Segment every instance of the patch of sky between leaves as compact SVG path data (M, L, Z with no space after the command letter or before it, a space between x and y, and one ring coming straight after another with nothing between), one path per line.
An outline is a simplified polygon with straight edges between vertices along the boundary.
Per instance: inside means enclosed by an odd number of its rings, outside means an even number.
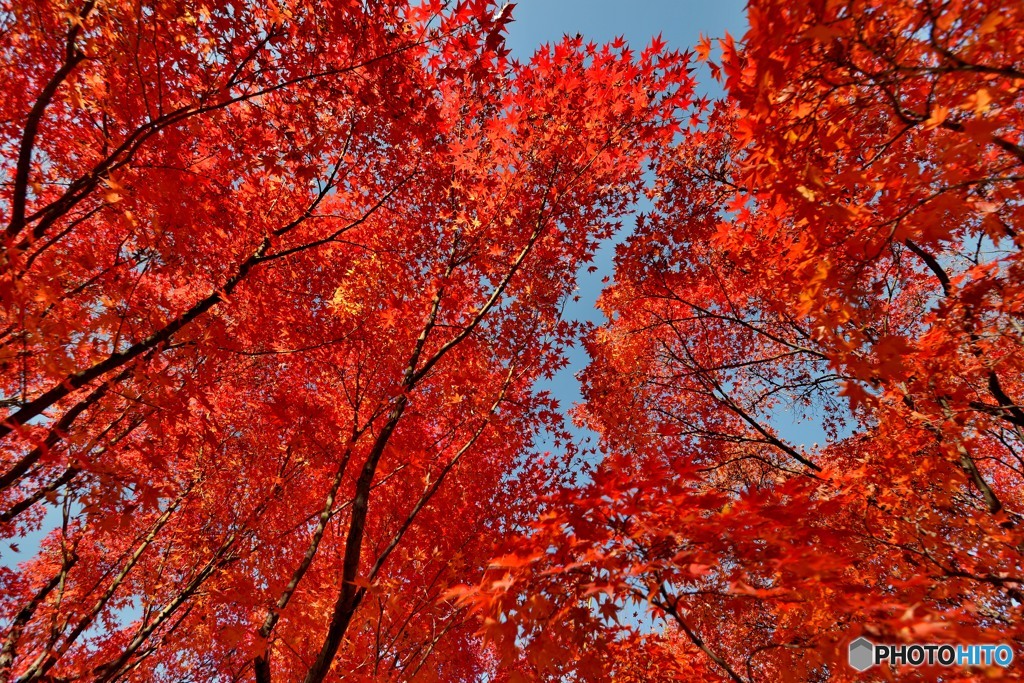
M639 52L660 34L668 49L691 50L703 34L717 39L728 33L737 39L745 33L747 26L744 0L722 0L712 3L700 0L520 0L514 9L507 40L513 59L526 62L540 46L557 42L564 36L581 35L586 42L605 43L622 36L634 51ZM607 321L595 304L605 286L613 280L615 247L630 237L635 227L636 216L651 210L651 203L643 198L634 208L615 235L599 244L592 263L584 264L577 274L578 289L563 308L566 319L599 325ZM568 350L568 365L552 377L539 383L538 390L550 392L565 413L582 400L581 387L576 374L586 368L590 359L581 345ZM724 92L703 65L696 65L696 97L720 98ZM596 446L597 435L587 429L574 427L572 431L580 450ZM541 451L552 450L554 446L551 435L537 435L536 448ZM821 440L813 429L795 426L800 438L810 441ZM598 452L584 459L590 464L597 462L601 456Z

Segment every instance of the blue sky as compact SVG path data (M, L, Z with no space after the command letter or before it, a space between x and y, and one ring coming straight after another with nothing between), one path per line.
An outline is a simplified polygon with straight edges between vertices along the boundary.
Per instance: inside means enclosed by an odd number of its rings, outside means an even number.
M719 38L727 31L739 37L745 30L745 1L734 0L519 0L513 12L515 21L510 26L508 43L517 58L526 59L538 45L578 33L595 42L607 42L620 35L626 38L633 47L643 47L660 32L671 47L685 48L694 45L701 33Z
M525 62L541 44L559 41L563 35L581 34L586 40L601 43L623 36L633 48L642 49L659 33L671 48L685 49L695 45L701 34L714 38L723 37L727 32L739 39L746 30L745 0L520 0L514 9L507 42L515 58ZM579 275L579 302L566 305L566 315L572 319L603 322L603 317L593 306L603 286L602 278L612 275L613 241L601 247L594 264L599 269L592 274L582 270ZM543 386L557 398L564 410L581 400L576 373L586 366L588 358L581 348L570 351L570 366ZM698 93L719 96L721 92L707 75L698 70ZM632 217L625 219L619 241L632 229ZM542 440L539 447L544 448L549 445Z

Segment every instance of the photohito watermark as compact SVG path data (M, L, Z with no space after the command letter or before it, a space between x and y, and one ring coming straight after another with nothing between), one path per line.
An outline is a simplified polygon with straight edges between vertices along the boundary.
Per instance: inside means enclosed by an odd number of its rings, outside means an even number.
M861 673L876 665L884 664L919 666L925 665L954 666L992 666L1009 667L1014 658L1014 653L1010 645L974 644L875 644L863 637L859 637L849 644L849 665Z

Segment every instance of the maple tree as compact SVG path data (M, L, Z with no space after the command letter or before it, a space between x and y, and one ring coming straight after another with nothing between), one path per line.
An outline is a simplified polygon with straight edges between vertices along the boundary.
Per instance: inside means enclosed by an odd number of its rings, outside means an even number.
M756 0L749 5L749 30L741 42L703 40L695 49L727 91L724 101L695 103L685 134L659 157L653 210L617 250L615 278L599 302L610 322L591 332L579 422L599 432L604 456L581 487L554 491L532 532L517 539L477 585L456 591L462 602L482 612L509 665L542 678L567 668L597 679L629 672L635 660L617 644L636 629L629 612L668 627L643 643L658 670L681 680L860 680L846 664L846 645L861 633L879 642L1021 642L1024 406L1022 318L1024 115L1024 7L1013 1ZM900 680L973 680L1002 674L998 668L901 668ZM800 444L793 423L815 426L820 444Z
M694 100L690 53L566 39L512 62L502 39L514 8L483 1L338 0L330 3L6 2L0 15L4 73L0 287L0 535L13 548L28 534L42 539L29 559L0 567L0 678L19 682L81 680L849 680L844 647L858 633L884 641L1021 642L1024 444L1021 217L1024 7L1009 0L754 0L743 40L700 41L694 52L726 89L723 101ZM561 307L600 242L609 239L646 189L654 206L617 250L615 275L599 302L609 321L593 330L562 319ZM584 469L556 401L536 384L566 365L565 348L583 335L591 359L575 420L600 434L600 461ZM926 668L898 672L909 679L965 680L1001 672ZM820 444L806 445L793 423L815 426ZM535 455L544 431L560 452Z
M578 332L558 314L580 266L615 228L642 188L645 159L672 140L692 88L685 57L656 45L641 53L569 39L540 49L529 63L511 62L502 38L513 8L485 2L354 0L325 3L57 2L4 2L0 46L6 78L2 120L4 237L0 281L0 532L9 543L29 533L44 535L33 558L0 570L0 677L15 681L472 679L493 668L491 651L480 643L478 616L443 596L452 585L476 580L502 538L531 519L531 499L564 464L530 457L535 435L548 428L565 437L553 399L534 385L564 364L563 349Z

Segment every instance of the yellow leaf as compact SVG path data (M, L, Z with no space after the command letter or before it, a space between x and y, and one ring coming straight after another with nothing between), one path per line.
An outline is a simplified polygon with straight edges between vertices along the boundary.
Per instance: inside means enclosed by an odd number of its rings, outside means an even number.
M974 104L973 108L976 114L981 114L987 109L992 100L990 93L986 88L980 88L972 98Z
M986 16L978 30L979 35L986 35L995 31L1002 22L1003 18L999 11L993 11Z
M950 112L948 108L940 106L936 106L932 111L929 119L924 122L925 129L932 129L944 123Z
M796 188L799 194L809 201L815 201L817 197L816 193L812 190L805 186L801 185Z

